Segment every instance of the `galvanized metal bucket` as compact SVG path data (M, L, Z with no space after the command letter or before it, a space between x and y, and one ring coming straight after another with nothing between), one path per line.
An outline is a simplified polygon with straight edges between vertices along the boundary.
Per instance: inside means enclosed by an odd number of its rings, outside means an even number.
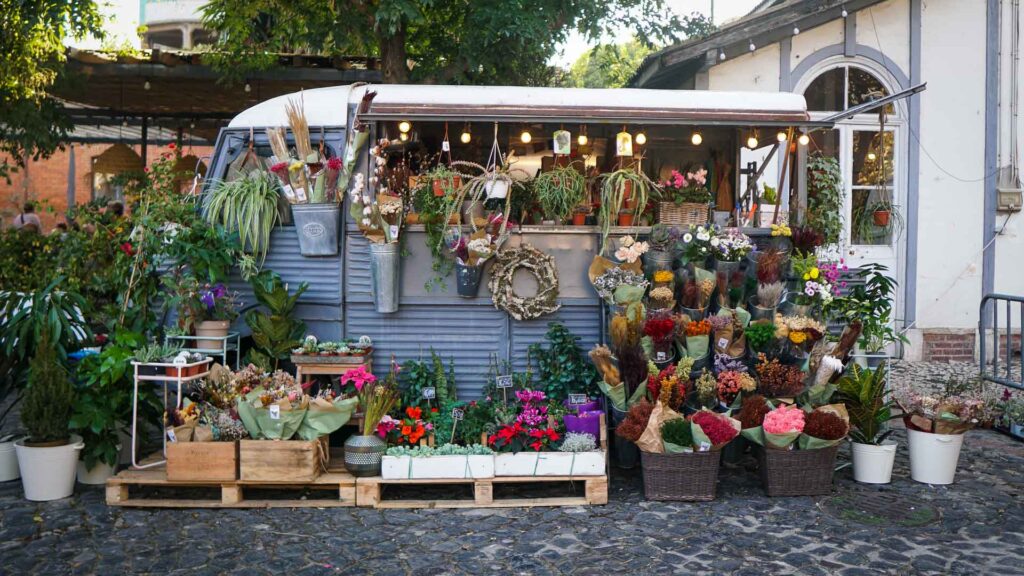
M455 265L458 296L465 298L476 298L480 282L482 277L484 266L469 266L457 263Z
M338 240L340 216L340 206L335 203L322 203L318 204L292 204L292 213L299 242L300 252L303 256L333 256L338 254Z
M346 468L353 476L362 477L379 476L381 472L381 460L387 449L387 442L374 435L353 435L348 438L344 445L344 463Z
M659 270L666 270L671 271L674 258L673 253L669 251L657 250L650 250L642 256L643 260L643 267L644 273L648 280L653 280L654 273Z
M400 247L398 243L370 243L371 267L371 280L374 297L374 305L377 313L396 313L399 307L400 289Z

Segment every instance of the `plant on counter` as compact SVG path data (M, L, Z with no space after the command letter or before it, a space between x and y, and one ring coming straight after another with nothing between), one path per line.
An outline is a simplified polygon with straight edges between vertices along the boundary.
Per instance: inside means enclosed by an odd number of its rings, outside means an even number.
M250 248L259 261L260 265L264 262L270 246L270 236L280 217L278 209L278 186L269 176L257 171L253 171L242 178L229 181L219 181L213 185L206 202L204 214L208 223L223 226L228 232L237 232L241 245Z
M754 247L749 238L749 237L735 229L728 229L725 234L720 235L710 238L709 243L712 249L711 252L715 259L724 262L739 262L748 254L752 251Z
M306 330L304 321L293 318L294 309L300 297L308 288L308 283L301 282L294 294L289 294L288 287L276 273L266 269L250 280L255 299L267 310L253 309L246 314L245 321L252 333L254 348L249 351L248 361L261 366L268 371L278 370L281 359L286 359L293 348L299 345Z
M237 300L237 293L229 291L222 282L212 285L208 283L202 284L191 274L175 273L163 277L162 282L169 295L164 305L168 308L176 308L178 312L178 325L190 334L199 323L206 321L233 321L238 315L238 307L242 304Z
M671 202L677 205L685 203L710 204L711 200L711 193L707 186L707 169L701 168L695 171L683 174L676 170L672 171L668 179L663 182L660 190L656 197L663 202Z
M889 270L884 265L869 263L860 267L854 275L862 282L856 282L847 294L833 299L825 309L829 316L847 321L860 320L862 327L860 343L867 353L874 354L881 352L890 344L897 342L908 343L907 338L892 327L893 304L897 285L896 281L885 274Z
M391 445L405 445L414 446L418 444L422 438L430 433L433 429L433 425L423 419L423 412L421 408L414 406L410 406L403 409L401 418L395 419L388 415L384 415L376 427L376 432L379 437L385 440Z
M791 241L796 256L806 258L815 255L817 248L825 244L825 238L821 232L809 226L794 226L791 230Z
M423 445L407 446L393 446L387 449L386 456L407 456L415 458L438 456L484 456L493 455L494 451L486 446L478 444L472 444L465 446L448 443L436 447Z
M391 410L401 397L398 387L398 367L392 361L392 366L386 378L382 380L378 379L366 380L362 386L356 385L359 402L364 414L362 429L362 436L370 436L375 433L377 425Z
M145 345L134 350L131 357L138 362L143 363L157 363L170 362L178 355L181 350L181 346L172 344L165 344L163 345L154 343Z
M613 222L621 211L627 206L627 202L634 203L636 207L632 210L634 217L638 216L647 205L649 194L658 187L647 176L633 168L629 166L601 176L601 207L599 217L599 221L601 229L601 245L603 250Z
M587 193L586 183L584 177L572 163L566 166L555 166L550 170L542 173L532 180L537 200L541 207L546 218L562 223L570 216L574 209L585 200Z
M599 393L597 385L597 374L592 364L588 361L583 349L579 345L580 337L572 333L562 322L550 322L545 337L546 347L539 342L528 346L528 353L536 364L536 386L551 399L561 401L567 399L569 395L578 393L593 396Z

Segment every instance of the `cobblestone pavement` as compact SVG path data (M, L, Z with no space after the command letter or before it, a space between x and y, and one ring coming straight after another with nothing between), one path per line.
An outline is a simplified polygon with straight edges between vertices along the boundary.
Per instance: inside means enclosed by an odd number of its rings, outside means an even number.
M283 509L261 510L143 510L106 507L102 489L79 487L74 498L50 503L27 503L17 481L0 484L0 574L248 574L506 574L1024 574L1024 444L992 431L978 429L967 434L956 483L947 487L921 485L910 480L903 432L892 486L870 487L853 483L849 467L837 472L833 495L817 498L766 498L750 461L722 470L717 500L709 503L661 503L644 501L640 472L613 470L609 505L598 507L456 510ZM902 377L912 378L918 369L903 368ZM840 461L848 459L848 448L842 449Z

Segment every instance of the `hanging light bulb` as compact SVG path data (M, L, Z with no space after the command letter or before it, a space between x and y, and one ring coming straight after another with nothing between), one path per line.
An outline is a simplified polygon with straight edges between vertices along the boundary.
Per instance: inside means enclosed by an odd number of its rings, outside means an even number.
M746 142L747 147L752 150L756 149L759 143L758 139L755 134L751 134L748 138Z
M407 134L411 129L411 123L407 121L401 121L398 125L399 131L403 134Z
M635 134L634 140L638 145L642 145L646 144L647 140L646 134L642 131Z
M532 136L528 129L524 129L521 134L520 139L522 143L527 144L532 141Z
M876 160L877 159L877 155L873 152L869 152L867 155L867 159L872 162Z
M803 146L805 146L809 144L810 140L809 135L805 133L800 135L798 139L798 143Z
M147 79L144 83L143 87L146 91L150 90L151 86L150 82Z
M726 60L726 55L724 51L725 50L720 50L719 53L719 60L723 61Z
M703 138L700 132L694 132L691 137L691 143L696 146L701 144L703 140Z
M588 138L585 133L584 135L582 133L578 135L577 141L579 146L586 146L588 143Z
M793 35L799 35L800 31L799 27L798 26L794 26L793 31Z
M787 134L783 131L779 131L777 134L777 141L781 143L781 142L785 142L787 138Z
M250 93L251 91L251 86L247 81L244 87L244 91L247 93Z
M467 124L464 129L460 136L460 141L464 144L470 143L472 138L470 129L470 125Z
M128 125L128 121L127 117L124 117L122 124L123 127L127 127Z
M753 41L750 41L749 45L748 47L750 52L754 52L756 49L756 47Z
M399 137L400 141L404 142L408 140L409 136L406 132L400 132Z
M849 14L848 13L844 6L842 9L841 15L843 18L847 18Z

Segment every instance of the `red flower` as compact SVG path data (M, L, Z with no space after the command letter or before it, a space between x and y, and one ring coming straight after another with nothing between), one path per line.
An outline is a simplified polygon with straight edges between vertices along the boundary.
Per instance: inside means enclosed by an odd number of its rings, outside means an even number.
M422 413L421 408L417 407L406 407L406 413L409 418L415 419L419 419Z
M431 413L438 413L439 411L437 407L431 407Z
M554 428L548 428L545 432L545 434L550 441L558 441L560 438L560 436Z
M176 144L172 142L168 144L168 148L171 150L177 149L176 148Z
M123 242L119 247L120 250L130 257L130 256L134 256L135 252L130 242Z
M538 441L536 441L532 443L531 442L530 447L536 451L540 451L543 446L542 442Z

